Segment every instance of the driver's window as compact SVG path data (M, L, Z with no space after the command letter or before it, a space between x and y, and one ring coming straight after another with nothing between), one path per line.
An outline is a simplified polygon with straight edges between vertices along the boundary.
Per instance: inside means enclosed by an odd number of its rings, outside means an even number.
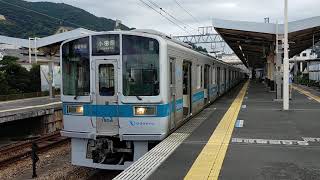
M114 65L112 64L102 64L100 65L99 66L99 92L100 96L113 96L115 92L114 77Z

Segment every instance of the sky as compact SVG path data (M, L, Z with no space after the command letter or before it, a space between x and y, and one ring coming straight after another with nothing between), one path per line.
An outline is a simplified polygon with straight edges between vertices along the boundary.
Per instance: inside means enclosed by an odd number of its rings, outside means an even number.
M165 33L169 35L175 35L196 34L199 26L208 26L212 25L212 19L215 18L233 20L264 22L264 17L269 17L272 23L278 21L280 24L283 20L283 14L284 0L46 0L49 2L64 3L81 8L97 16L102 17L121 20L126 26L142 29L154 29ZM297 20L320 15L319 6L320 8L320 0L289 0L289 21ZM141 2L143 1L153 6L152 2L158 6L157 11L160 7L166 12L177 19L174 24ZM44 0L27 0L35 2ZM182 8L176 3L178 2L182 7ZM179 24L181 28L180 28L175 24ZM182 9L183 7L187 12Z

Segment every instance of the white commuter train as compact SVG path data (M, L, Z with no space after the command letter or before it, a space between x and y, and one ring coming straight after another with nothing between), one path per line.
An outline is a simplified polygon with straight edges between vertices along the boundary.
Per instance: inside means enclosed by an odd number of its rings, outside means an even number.
M147 152L153 144L162 140L188 119L199 112L207 105L240 82L244 77L244 73L239 69L222 62L212 57L191 49L188 45L176 41L165 35L155 31L147 30L136 30L132 31L116 31L97 33L66 41L61 46L62 85L61 96L63 104L64 129L60 132L64 136L71 137L72 151L72 163L76 165L104 169L124 169Z

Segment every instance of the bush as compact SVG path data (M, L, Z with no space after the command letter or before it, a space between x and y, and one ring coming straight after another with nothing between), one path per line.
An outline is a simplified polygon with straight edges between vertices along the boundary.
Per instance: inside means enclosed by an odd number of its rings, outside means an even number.
M25 67L23 67L19 64L17 62L18 58L16 57L8 56L4 56L3 60L1 61L0 62L0 85L1 83L0 91L0 95L15 94L20 93L37 92L41 91L40 67L39 65L33 65L29 72Z
M0 95L8 94L9 87L8 83L6 79L5 73L1 71L0 72L0 86L1 84L0 89Z
M33 64L32 67L29 72L30 84L29 91L32 92L40 92L41 90L41 82L40 69L40 65Z

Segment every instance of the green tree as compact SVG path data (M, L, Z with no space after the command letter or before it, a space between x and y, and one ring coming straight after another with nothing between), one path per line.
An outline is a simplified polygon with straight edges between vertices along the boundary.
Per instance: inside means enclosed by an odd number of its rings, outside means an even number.
M0 70L3 70L1 71L5 70L6 66L10 64L17 63L17 61L19 58L12 56L5 56L4 55L3 60L0 61Z
M29 91L32 92L40 92L41 90L41 84L40 69L40 65L33 64L32 67L29 72L30 84Z
M195 44L189 43L187 44L191 45L194 50L201 52L208 53L207 49L200 46L196 46Z
M29 72L28 72L26 68L22 67L21 65L17 63L18 58L16 57L9 56L5 56L1 62L0 60L0 69L4 74L5 78L8 83L9 87L9 89L8 93L18 93L29 92L30 80Z
M8 94L9 87L8 83L6 79L5 73L1 71L0 72L0 95L4 95Z

